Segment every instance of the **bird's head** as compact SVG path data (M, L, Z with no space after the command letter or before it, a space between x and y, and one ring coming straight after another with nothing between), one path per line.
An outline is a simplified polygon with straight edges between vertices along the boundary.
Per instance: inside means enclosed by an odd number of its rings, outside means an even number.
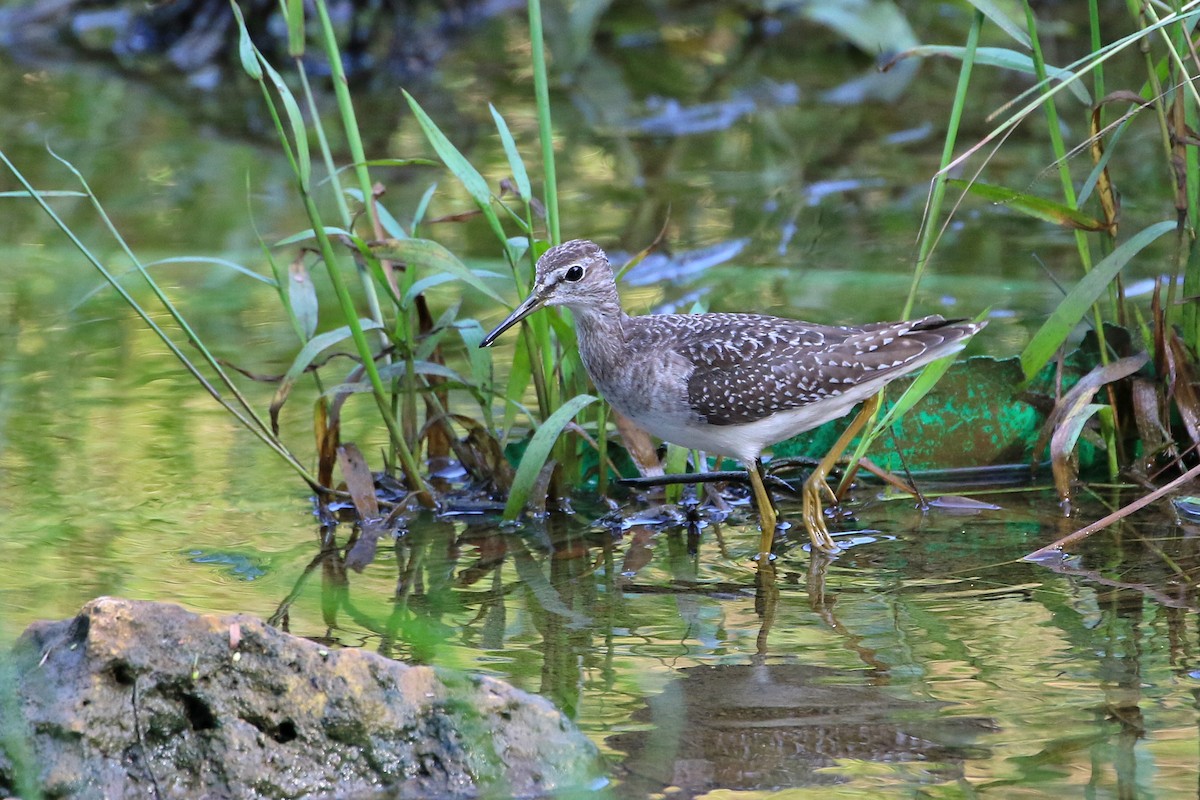
M481 341L481 346L489 346L504 332L534 312L545 306L566 306L574 309L603 307L612 304L616 301L615 278L606 254L599 246L589 240L572 240L551 248L542 255L536 264L534 284L529 296L503 321Z

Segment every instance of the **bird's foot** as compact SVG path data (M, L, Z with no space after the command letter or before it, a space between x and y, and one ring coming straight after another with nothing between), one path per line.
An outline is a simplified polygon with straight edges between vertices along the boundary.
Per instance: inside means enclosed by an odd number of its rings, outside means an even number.
M827 495L833 503L837 503L836 496L825 480L825 474L819 470L813 472L804 483L802 493L802 515L805 528L809 535L814 550L824 553L837 553L839 549L830 534L825 519L822 505L823 495Z

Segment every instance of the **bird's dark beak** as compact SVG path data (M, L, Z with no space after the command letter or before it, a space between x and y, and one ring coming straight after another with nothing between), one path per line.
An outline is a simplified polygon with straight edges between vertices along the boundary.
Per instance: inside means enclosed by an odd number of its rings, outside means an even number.
M489 347L503 333L531 314L544 306L546 300L539 296L535 290L504 320L481 340L480 347Z

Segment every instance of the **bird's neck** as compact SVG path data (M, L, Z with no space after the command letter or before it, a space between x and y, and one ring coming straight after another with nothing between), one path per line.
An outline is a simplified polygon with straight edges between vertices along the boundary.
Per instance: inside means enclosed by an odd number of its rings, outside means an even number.
M570 306L575 320L580 339L595 337L611 337L619 335L628 317L621 308L618 297L614 294L611 298L607 297L598 302L594 301L586 305Z
M578 337L578 347L585 367L597 386L605 385L606 376L619 370L623 361L627 342L626 330L630 319L621 308L615 297L611 302L595 303L571 309L573 313Z

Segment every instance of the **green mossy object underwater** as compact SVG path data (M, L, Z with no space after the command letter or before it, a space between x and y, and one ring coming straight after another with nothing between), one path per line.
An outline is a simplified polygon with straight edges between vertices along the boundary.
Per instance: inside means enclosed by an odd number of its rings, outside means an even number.
M915 472L1031 463L1035 461L1034 447L1054 400L1055 364L1048 365L1025 387L1019 358L998 359L982 355L957 362L917 406L892 426L891 435L880 435L867 453L881 468L891 471L910 470ZM775 445L773 452L776 457L822 458L853 417L847 416ZM1077 351L1068 361L1063 376L1063 390L1069 389L1087 369L1079 365L1089 359ZM1083 439L1078 448L1081 469L1088 469L1097 459L1097 448ZM906 378L889 385L888 394L891 399L898 398L912 379ZM891 405L885 399L883 412Z

